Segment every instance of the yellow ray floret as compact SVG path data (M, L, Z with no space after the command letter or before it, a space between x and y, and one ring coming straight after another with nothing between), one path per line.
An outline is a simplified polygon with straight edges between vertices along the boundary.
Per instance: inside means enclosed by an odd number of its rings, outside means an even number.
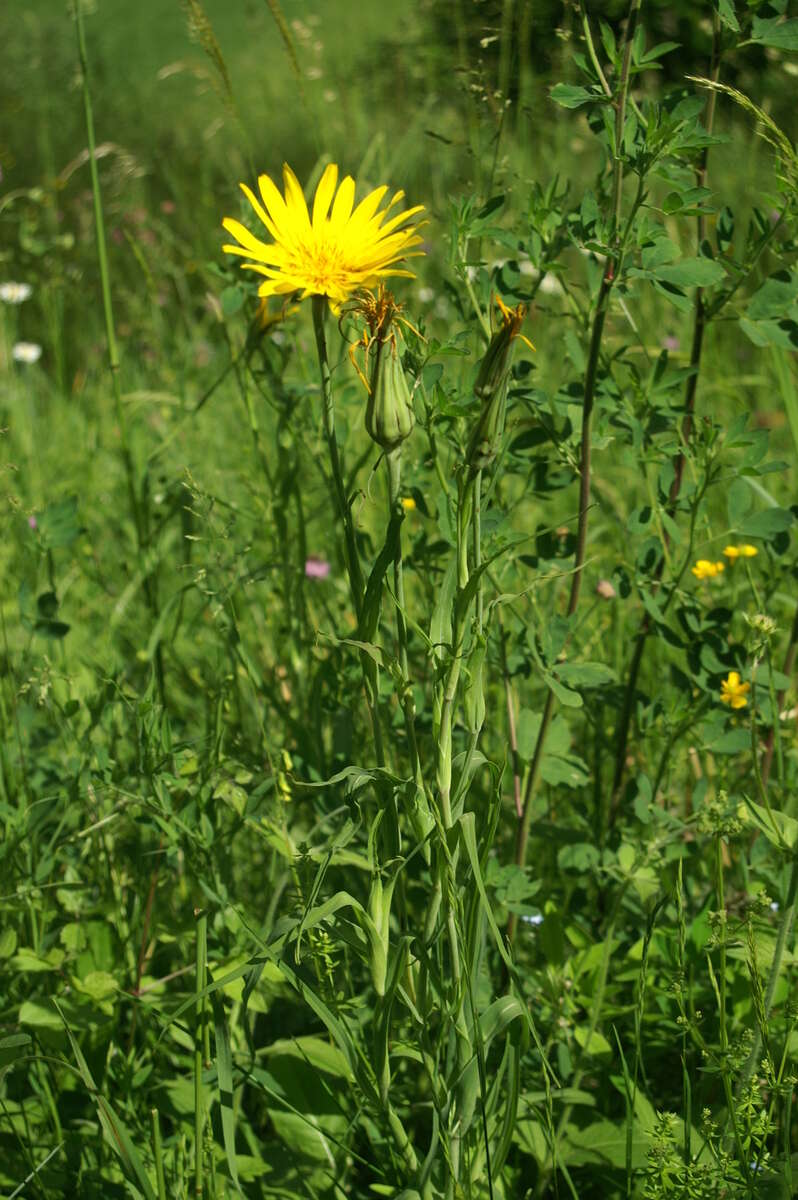
M227 217L222 225L239 243L223 245L224 251L250 260L241 265L266 277L258 291L259 296L300 293L302 299L312 295L325 295L335 310L357 289L374 286L381 278L395 274L413 278L412 272L396 266L405 259L424 252L412 249L421 243L416 218L424 206L401 209L404 192L398 191L384 208L379 208L387 192L385 185L374 190L355 207L355 182L349 175L338 185L338 167L331 163L324 170L309 213L300 184L287 163L283 169L284 195L267 174L259 177L260 200L245 183L240 185L254 211L272 238L271 243L259 240L239 221Z

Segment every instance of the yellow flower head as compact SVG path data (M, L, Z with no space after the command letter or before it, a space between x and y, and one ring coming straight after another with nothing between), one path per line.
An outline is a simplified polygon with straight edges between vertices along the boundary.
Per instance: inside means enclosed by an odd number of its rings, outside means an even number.
M379 207L388 190L385 185L373 190L354 208L355 183L349 175L338 185L338 166L328 164L316 189L310 214L300 184L287 163L283 168L284 196L267 174L259 176L260 201L246 184L239 185L273 241L262 242L237 220L225 217L223 226L240 244L223 246L224 251L251 260L242 265L266 277L258 292L261 297L299 292L302 300L312 295L325 295L335 310L357 289L374 286L381 278L394 274L413 278L412 272L396 267L421 240L414 217L424 209L421 205L388 214L402 203L405 194L398 190L384 209Z
M750 683L741 681L739 673L735 671L730 671L726 679L721 684L721 691L720 696L722 703L729 705L732 709L740 709L748 705L747 694L750 690Z
M409 512L414 511L417 507L416 500L412 497L402 497L401 503L404 511Z
M724 555L733 562L740 557L753 557L758 554L758 550L756 546L749 544L744 544L739 546L731 545L726 546L723 551Z
M695 577L700 580L713 578L725 570L725 564L721 561L714 562L707 560L698 560L691 570Z

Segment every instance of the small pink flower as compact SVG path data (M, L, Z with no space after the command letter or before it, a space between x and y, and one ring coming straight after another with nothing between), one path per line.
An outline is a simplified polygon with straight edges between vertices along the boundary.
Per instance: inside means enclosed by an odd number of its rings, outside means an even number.
M674 352L679 350L681 344L679 338L669 335L663 339L662 344L663 348L669 351Z
M325 560L312 555L306 560L305 567L305 573L306 577L314 579L324 579L328 577L331 569L330 563Z
M28 515L28 524L30 529L35 530L37 527L37 521L35 515Z

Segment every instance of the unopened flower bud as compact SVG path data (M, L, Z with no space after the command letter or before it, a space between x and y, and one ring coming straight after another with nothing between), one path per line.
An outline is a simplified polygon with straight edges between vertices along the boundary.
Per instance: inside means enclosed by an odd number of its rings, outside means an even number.
M497 455L504 430L506 409L507 379L506 375L483 405L477 423L471 433L466 453L466 460L472 472L485 469L491 465Z
M378 341L374 351L374 367L370 383L370 391L366 413L366 428L372 439L386 451L395 450L410 434L414 426L414 415L410 391L394 338L390 336L384 341Z
M474 388L475 395L482 403L482 410L470 437L466 453L466 460L473 474L489 466L497 455L504 430L507 391L514 338L521 336L528 346L532 344L518 332L526 314L526 307L521 303L514 309L509 309L497 295L496 300L502 316L502 324L493 335L481 364Z

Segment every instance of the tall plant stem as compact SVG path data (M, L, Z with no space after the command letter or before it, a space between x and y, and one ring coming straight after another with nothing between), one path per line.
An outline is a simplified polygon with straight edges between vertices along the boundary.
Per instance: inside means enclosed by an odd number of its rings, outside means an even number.
M323 424L328 451L338 512L344 531L346 565L353 608L359 625L361 619L364 596L363 577L358 554L353 521L342 474L335 424L334 401L324 325L327 306L326 296L315 295L312 299L313 321L321 378ZM379 691L377 667L365 652L359 652L368 708L372 726L377 766L385 766L385 755L378 707Z
M418 786L423 789L423 782L415 726L415 706L410 683L408 659L403 568L401 526L397 536L393 568L394 590L396 601L396 621L398 657L402 679L402 704L413 776ZM401 446L385 454L388 477L390 518L401 508Z
M673 464L674 474L669 493L668 504L669 515L673 515L681 489L686 461L686 448L692 433L696 394L705 334L709 318L703 290L699 287L696 292L696 300L690 360L691 373L686 382L684 401L685 413L682 424L682 444ZM632 653L616 740L616 752L612 791L611 820L616 810L624 775L627 746L638 679L647 640L651 627L650 616L646 613ZM718 14L714 13L710 78L717 83L721 64L721 29ZM706 186L709 146L702 149L696 174L697 187ZM707 132L711 135L714 123L717 93L710 90L706 123ZM697 238L699 250L706 235L706 217L701 213L697 219ZM656 583L660 581L666 563L663 555L658 569Z
M119 430L122 456L125 470L130 511L133 520L142 575L145 598L156 623L158 616L158 598L155 578L144 562L147 537L146 519L137 490L135 470L121 390L120 363L113 311L103 209L96 155L96 143L81 0L74 0L78 54L82 78L82 87L98 261L100 275L109 369L111 376L116 422ZM164 671L160 639L155 647L155 663L156 679L161 703L165 702Z
M480 570L481 566L481 505L482 469L476 472L474 483L473 516L472 526L473 536L473 559L475 572ZM476 630L481 635L483 631L484 607L484 593L482 579L480 574L477 590L476 601Z
M321 376L323 422L332 473L334 490L340 518L344 529L346 560L352 603L358 622L361 615L363 599L363 578L358 555L351 511L346 494L340 461L340 456L335 428L334 402L331 375L326 344L325 325L327 301L325 297L317 295L312 298L313 323Z
M464 974L458 929L462 928L461 899L455 880L458 854L453 844L454 819L451 794L452 768L452 737L454 710L461 670L461 662L468 614L458 602L469 581L468 536L473 510L474 480L466 477L460 480L457 517L457 598L454 609L450 662L440 697L440 716L437 726L437 766L436 771L441 839L437 870L450 954L448 969L452 987L453 1003L452 1011L457 1081L453 1130L450 1139L450 1177L447 1182L446 1200L452 1199L462 1160L463 1131L460 1127L461 1107L464 1100L466 1076L475 1058L466 1017L466 999L468 982Z
M164 1170L162 1141L158 1109L154 1107L151 1111L151 1122L153 1157L155 1161L157 1190L158 1200L167 1200L167 1196Z
M195 1120L194 1143L195 1166L194 1179L194 1191L196 1200L201 1200L203 1193L203 1170L204 1162L203 1141L204 1119L203 1072L205 1021L205 999L203 993L205 982L207 955L207 912L199 909L196 913L195 992L197 997L195 1007L194 1084L194 1114Z

